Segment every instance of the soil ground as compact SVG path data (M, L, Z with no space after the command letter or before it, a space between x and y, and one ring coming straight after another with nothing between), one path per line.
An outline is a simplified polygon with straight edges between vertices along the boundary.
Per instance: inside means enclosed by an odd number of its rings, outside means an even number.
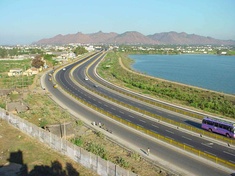
M18 164L25 165L27 169L27 175L58 175L65 176L69 175L80 176L89 176L93 175L96 176L97 174L77 163L67 157L60 154L52 150L48 147L34 139L23 133L17 129L11 126L4 120L0 120L0 170L1 170L8 165L10 161ZM17 153L17 160L15 157L13 158L10 156L15 156Z

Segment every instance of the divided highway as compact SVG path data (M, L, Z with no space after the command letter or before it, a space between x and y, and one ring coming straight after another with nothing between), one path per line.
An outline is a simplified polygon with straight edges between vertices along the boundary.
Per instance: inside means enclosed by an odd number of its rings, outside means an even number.
M134 113L128 110L116 106L116 107L109 103L100 99L97 105L97 101L94 101L95 97L87 97L86 101L90 102L100 108L123 119L157 133L163 136L165 136L174 140L195 148L201 151L205 151L205 152L234 163L235 163L235 150L231 150L225 147L215 143L211 144L211 142L203 138L196 137L171 127L165 126L161 123L158 123L157 120L150 118L145 118L142 114ZM195 124L197 122L187 119L181 117L181 116L164 111L132 99L126 98L117 94L114 92L100 86L99 87L93 86L97 84L88 80L84 80L85 76L85 70L93 60L93 58L82 65L76 68L73 73L73 76L77 82L84 86L87 86L99 92L129 105L136 106L141 109L151 112L155 114L158 114L167 118L171 118L172 120L179 121L183 122L188 121ZM96 64L95 62L88 72L89 76L93 78L93 79L97 79L94 74L94 67ZM67 76L66 80L70 79Z
M109 96L110 97L134 106L139 106L139 108L146 109L154 113L160 113L163 117L185 120L175 114L166 112L152 106L149 106L135 100L126 98L115 93L115 92L97 85L97 83L83 79L87 76L85 70L92 61L100 57L101 53L82 63L85 59L66 67L66 70L60 70L55 76L56 80L60 86L74 95L96 106L101 109L133 123L155 132L164 136L166 136L182 143L193 147L200 150L235 163L235 151L232 149L210 141L197 137L191 135L162 124L153 119L144 117L142 114L136 113L125 108L116 105L87 91L85 87L89 87L89 89L93 89ZM159 156L162 155L162 158L166 159L166 155L168 161L174 160L175 165L182 168L182 164L186 170L194 171L196 173L200 172L197 168L200 164L200 168L204 168L202 173L206 173L206 169L210 168L210 174L213 170L218 174L223 175L228 173L218 169L204 164L187 157L186 156L176 152L172 152L171 150L161 146L153 141L148 139L148 137L144 138L134 133L130 132L123 134L123 128L118 127L114 127L115 125L109 121L102 119L113 131L113 134L116 134L138 146L145 146L147 143L151 148L151 153L155 153ZM76 103L62 94L56 89L53 90L50 81L47 81L47 89L58 98L63 96L62 101L67 100L67 106L75 111ZM95 64L88 71L89 77L100 82L93 73ZM176 162L178 157L173 160L174 156L182 155L180 160L184 158L186 160L181 163ZM100 117L91 118L95 115L90 115L90 120L96 121ZM71 72L72 68L77 64L82 64L78 66ZM189 159L191 163L195 163L194 168L189 163ZM133 140L141 137L140 141ZM162 149L161 154L159 153L159 149ZM169 152L173 155L168 156Z

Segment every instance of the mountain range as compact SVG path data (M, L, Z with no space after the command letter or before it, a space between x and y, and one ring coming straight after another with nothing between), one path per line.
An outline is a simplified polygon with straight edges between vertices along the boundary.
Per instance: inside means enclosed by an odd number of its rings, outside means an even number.
M55 44L67 44L71 43L92 44L118 44L116 45L125 44L135 44L133 45L142 44L147 44L151 45L160 44L193 45L208 45L206 44L215 45L235 45L235 40L223 40L215 39L210 37L206 37L194 34L188 34L184 32L178 33L173 31L169 32L156 33L152 35L144 35L136 31L129 31L119 34L114 32L106 33L100 32L88 34L84 34L80 32L73 34L62 35L60 34L53 37L52 38L42 39L34 43L39 45L50 44L54 45Z

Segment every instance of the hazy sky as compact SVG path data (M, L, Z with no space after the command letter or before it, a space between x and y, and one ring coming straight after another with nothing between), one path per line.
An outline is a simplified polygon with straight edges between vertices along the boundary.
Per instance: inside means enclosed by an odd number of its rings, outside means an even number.
M100 31L105 32L115 32L120 34L127 31L137 31L145 35L163 32L175 31L178 32L185 32L189 34L196 34L204 36L209 36L218 39L230 39L235 40L235 0L115 0L27 0L0 0L0 45L7 44L30 44L43 38L48 38L53 37L58 34L73 34L79 32L86 34Z

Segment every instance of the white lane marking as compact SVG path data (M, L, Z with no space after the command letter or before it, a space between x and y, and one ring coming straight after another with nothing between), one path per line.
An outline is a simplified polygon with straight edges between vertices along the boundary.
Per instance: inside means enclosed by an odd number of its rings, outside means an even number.
M160 127L157 126L152 124L153 127L158 128Z
M144 120L139 119L141 122L146 123Z
M184 144L193 148L195 147L189 144L185 143Z
M206 151L204 151L204 152L214 156L216 156L216 155L210 152Z
M210 148L211 148L213 147L209 145L211 144L207 144L201 143L201 144Z
M164 130L172 134L174 134L174 132L168 130Z
M193 139L183 136L181 137L191 141Z
M168 138L174 140L174 139L168 136L165 136Z
M116 109L112 107L111 109L116 110Z
M120 111L118 111L122 114L124 114L124 112Z
M104 106L108 107L107 103L106 105L105 103Z
M134 118L133 116L129 115L129 117Z
M230 153L226 151L222 151L225 153L230 155L235 156L235 154Z
M154 130L150 130L153 132L158 134L158 132Z
M230 162L235 163L235 161L229 160Z

